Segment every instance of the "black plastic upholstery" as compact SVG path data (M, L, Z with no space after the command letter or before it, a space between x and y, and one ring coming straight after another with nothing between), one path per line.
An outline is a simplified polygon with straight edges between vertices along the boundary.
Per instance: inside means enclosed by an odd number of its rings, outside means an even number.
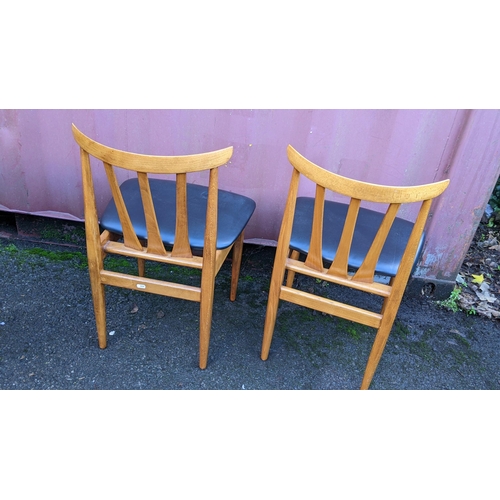
M231 245L237 238L245 227L254 211L256 203L250 198L219 189L218 200L218 218L217 249L224 249ZM176 193L176 186L175 181L155 179L149 179L157 219L162 240L166 246L173 246L175 233ZM188 212L188 226L190 246L194 249L203 249L206 217L206 210L208 191L206 187L188 183L187 188ZM143 207L137 179L129 179L120 186L121 192L135 231L139 239L147 239L147 233ZM103 228L115 233L122 234L122 229L114 201L110 201L103 214L100 223Z
M408 221L396 217L392 226L376 267L376 274L395 277L409 237L414 224ZM360 208L356 225L348 263L351 269L356 269L360 267L369 249L383 218L383 214L364 208ZM328 262L332 262L335 256L347 213L348 205L341 203L329 201L325 201L325 206L323 230L323 258ZM290 245L291 248L304 254L308 253L310 241L314 204L314 198L298 197L297 202L295 216ZM424 234L422 234L415 260L415 264L420 256L424 240Z

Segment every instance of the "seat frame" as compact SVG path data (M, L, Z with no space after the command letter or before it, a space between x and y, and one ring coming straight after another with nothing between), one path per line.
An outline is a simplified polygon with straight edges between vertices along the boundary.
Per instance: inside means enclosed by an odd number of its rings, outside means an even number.
M275 257L267 306L261 354L262 361L268 358L280 299L287 301L377 329L375 338L362 381L361 390L369 387L387 341L414 264L421 237L430 211L432 200L443 192L449 184L449 180L419 186L405 187L384 186L353 180L328 171L309 161L289 145L287 151L293 170ZM401 203L422 203L397 272L386 285L376 280L376 265ZM295 272L308 276L383 297L383 304L380 312L374 312L293 288L293 283ZM353 273L349 271L349 256L357 219L362 200L389 205L372 244L359 268ZM304 176L316 184L316 188L310 245L304 262L300 260L300 252L290 248L300 177ZM326 189L351 199L335 256L329 267L324 267L322 248L323 220ZM287 271L286 283L282 284Z
M151 156L132 153L111 148L96 142L83 134L72 124L73 136L80 147L82 174L87 254L99 347L103 349L107 346L105 292L105 285L114 286L193 301L200 303L200 331L199 368L204 369L207 365L214 295L215 277L232 249L232 272L230 292L230 300L235 301L241 263L244 235L243 230L232 245L222 249L217 249L218 167L227 164L232 155L233 147L200 154L180 156ZM176 174L176 226L175 241L171 250L167 250L161 239L147 174ZM187 174L209 170L208 193L204 245L201 256L193 254L189 241L186 188L187 184ZM102 161L107 176L122 228L122 234L113 233L107 230L101 232L96 205L96 199L90 161L90 155ZM148 237L146 242L140 241L136 234L121 193L114 167L137 172L145 216ZM201 286L197 287L160 280L145 277L145 260L193 268L201 270ZM104 259L109 253L135 258L138 263L138 276L104 269Z

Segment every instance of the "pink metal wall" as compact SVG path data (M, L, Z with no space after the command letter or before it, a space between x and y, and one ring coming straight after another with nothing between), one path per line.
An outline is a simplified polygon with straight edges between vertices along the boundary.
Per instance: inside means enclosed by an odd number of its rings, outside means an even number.
M286 146L290 143L306 157L327 169L370 182L409 185L450 178L450 187L435 204L429 225L427 242L417 274L423 279L453 281L468 248L500 171L500 112L494 110L139 110L0 110L0 210L20 212L80 220L83 216L79 154L71 133L72 121L85 133L99 141L117 148L148 154L190 154L234 145L234 152L230 165L221 171L220 182L222 188L251 196L258 204L246 233L247 240L272 242L277 239L291 169L286 156ZM104 174L96 169L100 210L107 201L108 194ZM413 218L412 211L402 214ZM303 193L310 193L309 188L304 186Z

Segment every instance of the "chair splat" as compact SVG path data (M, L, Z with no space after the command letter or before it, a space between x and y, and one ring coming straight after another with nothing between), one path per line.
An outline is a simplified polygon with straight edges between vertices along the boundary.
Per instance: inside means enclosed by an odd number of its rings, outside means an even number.
M335 257L327 273L340 277L345 278L348 276L348 262L356 223L359 211L361 200L354 198L352 198L350 202L343 230Z
M316 187L316 191L310 244L309 252L305 261L305 265L319 271L323 271L322 243L322 239L324 215L325 188L317 183Z
M187 200L187 177L186 173L176 174L176 216L175 239L174 245L172 251L172 256L175 257L192 258L192 253L189 242L188 223Z
M137 174L138 180L144 212L147 232L147 252L162 255L167 255L166 251L161 239L160 233L151 192L151 191L147 173L138 172Z
M142 250L143 248L138 239L134 229L119 187L114 170L112 165L103 161L104 166L113 198L115 203L122 228L124 241L125 246L138 250Z
M354 275L352 280L371 283L374 281L375 269L381 253L400 206L400 204L390 204L388 208L371 246L363 262Z

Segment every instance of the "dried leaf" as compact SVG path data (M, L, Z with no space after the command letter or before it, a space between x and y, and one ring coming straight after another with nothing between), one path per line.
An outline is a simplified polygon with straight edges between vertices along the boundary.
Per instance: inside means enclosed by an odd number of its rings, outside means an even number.
M486 303L482 302L476 309L477 313L485 316L489 318L493 318L492 317L496 318L500 317L500 311L496 310Z
M494 237L490 232L489 237L486 241L478 242L477 245L478 247L483 248L490 248L491 246L498 245L499 243L496 237Z
M497 300L496 297L489 293L489 286L488 284L483 282L480 287L480 290L476 290L475 292L479 299L482 301L493 303Z
M474 307L477 301L477 298L470 294L465 292L462 292L459 297L458 301L461 307L465 310L469 310L473 307Z

